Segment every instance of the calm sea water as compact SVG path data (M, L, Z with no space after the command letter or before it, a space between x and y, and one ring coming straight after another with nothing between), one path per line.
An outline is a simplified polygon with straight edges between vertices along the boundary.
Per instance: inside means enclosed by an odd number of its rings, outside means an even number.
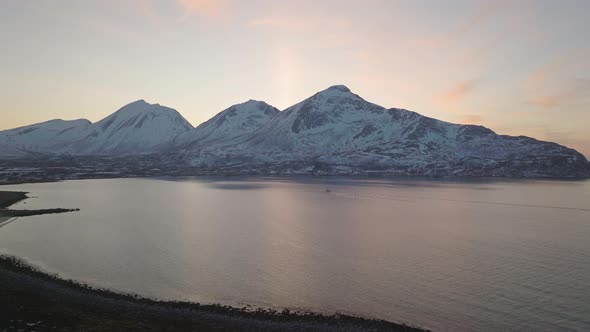
M70 181L59 183L2 186L2 190L30 191L35 197L14 206L20 208L80 208L81 212L21 218L0 227L0 251L18 256L48 271L96 285L153 297L239 305L248 304L280 308L287 307L331 313L336 311L411 323L439 331L488 330L590 330L590 182L524 181L487 181L453 182L391 179L387 180L220 178L185 178L181 179L127 179Z

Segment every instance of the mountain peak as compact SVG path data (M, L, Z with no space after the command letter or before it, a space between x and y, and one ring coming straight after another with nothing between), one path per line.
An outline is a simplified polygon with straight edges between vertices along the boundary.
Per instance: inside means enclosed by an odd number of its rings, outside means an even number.
M174 109L156 104L151 104L141 99L124 106L91 126L85 136L74 144L72 148L77 154L121 154L151 152L156 151L162 146L166 145L179 135L194 128Z
M126 105L126 106L133 105L149 105L149 103L147 103L144 99L140 99L138 100L137 100Z
M247 101L239 104L233 105L218 114L218 115L222 115L227 114L231 116L238 112L244 112L248 113L255 112L257 113L261 111L265 113L270 114L278 113L279 110L270 105L263 101L253 100L255 99L251 99Z
M128 116L135 114L139 114L147 112L156 112L160 113L163 111L168 111L173 110L167 107L161 105L157 103L153 104L147 102L143 99L138 100L125 105L113 114L125 114Z
M350 93L351 91L349 88L344 85L335 85L331 86L327 89L323 91L335 91L346 92Z
M313 96L311 97L317 96L329 98L334 97L348 97L352 95L354 95L353 94L349 88L344 85L333 85L328 88L317 93Z
M131 102L121 107L117 112L121 111L138 110L142 110L147 108L145 107L151 106L143 99L138 100L133 102Z
M191 132L177 139L177 144L186 147L199 147L216 142L228 142L240 136L249 134L254 132L266 124L276 115L280 113L278 109L262 101L251 99L242 103L233 105L219 113L209 120L199 125Z
M250 99L242 103L234 105L232 106L253 105L266 105L266 103L265 102L252 99Z

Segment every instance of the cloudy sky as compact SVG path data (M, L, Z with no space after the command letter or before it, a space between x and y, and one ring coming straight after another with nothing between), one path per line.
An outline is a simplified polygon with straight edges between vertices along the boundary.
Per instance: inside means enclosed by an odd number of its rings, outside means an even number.
M313 1L249 0L0 0L0 130L55 118L72 119L83 117L95 122L133 100L142 99L177 109L195 126L231 105L250 99L262 100L283 109L333 84L344 84L367 100L388 107L401 107L450 122L482 124L502 134L525 135L558 142L576 148L590 158L590 0L447 1L403 0L317 0Z

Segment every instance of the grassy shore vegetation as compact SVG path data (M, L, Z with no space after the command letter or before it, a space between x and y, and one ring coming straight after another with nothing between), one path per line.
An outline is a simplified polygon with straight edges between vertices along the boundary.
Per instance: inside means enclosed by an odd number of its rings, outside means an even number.
M280 311L249 307L239 308L215 304L202 305L197 303L164 301L145 298L132 294L123 294L104 289L99 289L71 280L66 280L39 270L14 257L0 255L0 330L5 331L195 331L210 330L251 331L255 330L274 331L425 331L411 326L384 321L339 314L331 315L286 310ZM0 192L0 208L5 208L27 197L26 193L10 192Z

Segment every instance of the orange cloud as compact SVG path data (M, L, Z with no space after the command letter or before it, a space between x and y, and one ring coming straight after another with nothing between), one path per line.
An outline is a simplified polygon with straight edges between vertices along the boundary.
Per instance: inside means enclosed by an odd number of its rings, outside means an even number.
M478 80L473 79L459 82L454 85L444 93L434 96L433 101L439 110L452 114L453 114L454 119L460 123L467 124L480 123L482 119L480 116L472 114L465 114L462 103L464 99L471 95L478 85Z
M325 49L335 47L345 47L363 42L364 31L346 16L328 15L322 15L321 13L313 12L308 13L306 8L301 8L299 14L295 15L291 13L287 14L281 13L273 13L250 20L246 24L247 27L275 35L278 42L282 44L286 43L293 47L317 47ZM342 33L342 31L348 31L348 33Z
M458 103L461 101L475 89L477 85L477 80L469 80L460 82L444 93L436 98L446 104L453 104Z
M288 26L293 24L289 20L277 18L262 18L260 19L255 19L249 22L247 25L251 27L265 26L274 27L283 27Z
M320 16L312 14L306 14L303 16L295 16L275 15L254 19L248 22L246 26L253 27L259 27L282 28L295 30L299 31L304 30L308 31L321 32L319 30L328 28L333 29L339 29L350 28L352 23L349 19L342 17L328 17L321 15Z
M525 102L530 105L543 107L546 108L553 108L559 106L565 101L567 97L564 95L547 95L543 96L536 96L532 97Z
M454 29L449 31L441 36L419 40L417 44L430 48L436 48L448 46L451 42L460 38L467 33L468 33L482 24L490 17L509 5L513 0L494 0L486 3L478 8L478 10L472 15L468 17Z
M562 84L562 88L557 93L548 95L535 95L529 98L526 103L534 106L538 106L546 108L554 108L568 104L583 102L590 102L590 80L586 79L575 79L570 82Z
M153 5L150 0L134 0L133 2L141 13L143 13L141 14L147 18L152 19L156 16L156 14Z
M481 116L473 114L467 114L458 117L457 121L462 124L479 124L483 122L483 118Z
M220 17L227 13L228 5L226 0L177 0L177 4L183 9L185 16L198 15L210 17Z
M578 49L563 53L530 74L526 81L526 86L528 93L528 97L525 102L530 105L548 108L554 108L566 104L588 100L590 96L590 79L571 78L578 73L586 72L589 69L587 60L590 56L590 49Z

